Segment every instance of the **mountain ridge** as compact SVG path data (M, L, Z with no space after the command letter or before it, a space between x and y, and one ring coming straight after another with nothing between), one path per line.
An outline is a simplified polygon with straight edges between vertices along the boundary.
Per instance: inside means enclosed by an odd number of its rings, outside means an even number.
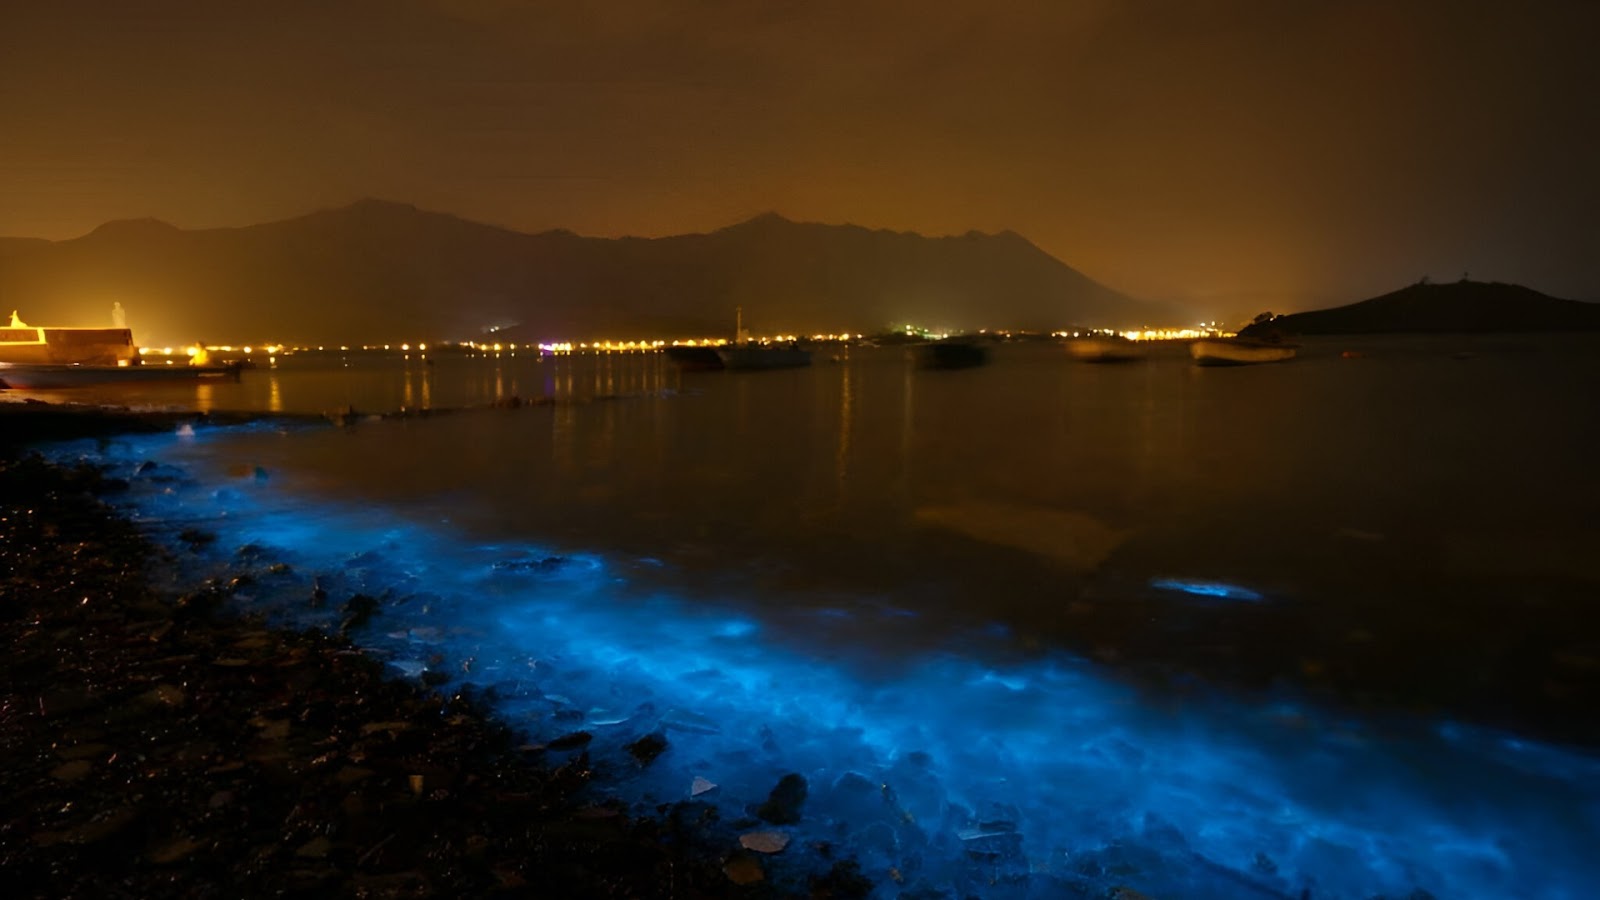
M870 331L905 322L949 328L1037 328L1135 323L1170 314L1160 306L1128 297L1073 269L1013 231L943 236L790 220L772 210L709 232L653 237L593 238L562 229L528 233L390 200L370 199L246 226L186 230L152 218L116 220L69 240L0 239L0 293L24 308L26 319L54 324L101 324L114 300L122 303L139 340L355 342L474 338L492 324L520 323L527 331L551 338L703 336L728 332L736 305L756 332Z
M1452 283L1419 282L1379 296L1338 307L1279 316L1247 326L1240 334L1253 335L1273 330L1299 334L1452 333L1501 333L1555 331L1600 331L1600 304L1552 297L1525 286L1495 282L1479 282L1464 280Z

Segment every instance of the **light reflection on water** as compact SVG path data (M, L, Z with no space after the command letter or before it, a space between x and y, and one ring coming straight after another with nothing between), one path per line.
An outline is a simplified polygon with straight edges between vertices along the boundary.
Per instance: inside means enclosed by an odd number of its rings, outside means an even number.
M677 797L694 773L718 779L732 815L790 768L808 773L818 797L849 768L891 785L920 828L864 850L879 874L890 865L979 889L957 833L985 816L1021 818L1028 867L1101 885L1112 869L1153 895L1366 896L1421 887L1445 896L1579 896L1600 877L1584 845L1599 826L1594 759L1424 714L1408 725L1326 710L1300 696L1138 690L1066 647L1114 661L1224 638L1246 643L1262 623L1355 610L1328 620L1381 644L1390 628L1438 638L1478 594L1517 593L1504 618L1583 588L1597 486L1583 475L1596 422L1570 412L1596 383L1596 363L1583 345L1559 342L1531 358L1454 361L1435 344L1399 342L1360 362L1313 355L1288 366L1216 372L1166 360L1121 369L1079 366L1024 348L977 372L918 372L887 351L798 372L681 376L648 357L518 363L533 383L624 399L280 435L247 434L133 449L129 459L157 453L211 474L181 502L186 512L230 511L223 549L254 541L283 550L301 572L328 571L364 588L445 596L457 639L425 639L416 650L476 659L484 679L501 680L538 658L552 675L506 708L534 728L550 728L551 694L568 698L594 720L668 729L674 750L630 798ZM582 563L546 578L495 576L494 561L559 551ZM242 461L266 467L268 482L213 491L213 478ZM381 628L415 635L442 623L394 608ZM964 531L929 526L928 508L974 510ZM718 722L714 735L673 727L675 709ZM1217 587L1210 595L1146 589L1152 583ZM370 550L387 562L353 574L348 561ZM142 498L151 515L177 516L158 495ZM1417 643L1414 656L1472 652ZM1129 624L1121 608L1161 617ZM1573 629L1593 639L1593 611ZM777 751L753 751L764 728Z

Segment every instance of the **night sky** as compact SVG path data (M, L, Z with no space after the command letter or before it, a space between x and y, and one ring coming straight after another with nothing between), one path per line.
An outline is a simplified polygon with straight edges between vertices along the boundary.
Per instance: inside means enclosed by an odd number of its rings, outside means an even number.
M591 235L659 235L715 229L769 209L797 219L943 234L1012 228L1091 277L1137 296L1186 302L1203 312L1312 308L1357 300L1427 277L1516 281L1559 296L1600 300L1600 102L1593 44L1600 31L1600 5L1589 0L1313 2L1274 0L1024 0L1020 2L861 2L426 0L367 2L6 2L0 5L0 235L75 238L108 219L152 216L186 228L248 225L378 196L531 232L560 227Z

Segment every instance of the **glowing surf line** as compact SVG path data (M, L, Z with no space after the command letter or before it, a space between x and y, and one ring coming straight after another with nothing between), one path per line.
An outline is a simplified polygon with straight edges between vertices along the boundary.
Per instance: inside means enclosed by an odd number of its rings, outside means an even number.
M1159 589L1176 591L1201 596L1243 601L1258 602L1264 599L1262 594L1245 587L1218 582L1199 581L1167 578L1155 579L1150 582L1151 586Z
M502 701L506 716L548 736L583 726L599 736L665 728L672 750L640 777L616 788L635 803L682 799L693 774L724 784L715 801L737 816L787 770L810 777L819 814L830 782L852 769L895 788L900 804L930 836L916 852L947 857L925 866L933 879L969 877L955 833L964 821L1015 813L1032 870L1062 873L1116 841L1155 847L1153 859L1179 875L1147 870L1123 879L1134 886L1197 896L1239 896L1242 882L1212 879L1184 861L1196 856L1237 874L1262 896L1365 897L1424 889L1443 897L1588 897L1600 874L1584 837L1600 831L1600 761L1556 748L1443 723L1436 739L1384 745L1360 728L1290 706L1255 707L1215 699L1161 709L1065 653L1028 663L990 664L959 654L930 655L872 682L790 643L749 615L704 607L671 595L637 596L619 566L599 555L579 555L547 577L497 571L493 564L511 558L537 559L548 551L527 544L474 545L441 528L289 495L269 482L217 482L205 474L199 484L135 490L136 509L144 519L201 518L219 533L219 549L255 543L280 551L300 573L337 572L347 589L431 592L444 608L427 617L402 607L385 608L362 639L393 653L414 644L418 659L435 652L476 662L468 680L525 682L537 691ZM201 438L120 441L107 452L126 468ZM267 585L240 603L270 610L304 603L302 583L277 597ZM899 859L867 846L862 852L868 873L878 876ZM563 704L583 709L583 722L557 726L547 716ZM752 762L727 761L766 742L779 749ZM371 566L350 566L357 554L374 554ZM879 613L888 628L901 610ZM796 831L820 828L815 814Z

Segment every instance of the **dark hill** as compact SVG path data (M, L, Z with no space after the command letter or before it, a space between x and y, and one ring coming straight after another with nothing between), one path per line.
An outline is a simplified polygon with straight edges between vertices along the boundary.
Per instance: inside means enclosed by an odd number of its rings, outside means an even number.
M1600 330L1600 304L1558 299L1519 285L1465 281L1445 284L1418 283L1388 294L1346 306L1276 317L1269 322L1247 327L1241 334L1261 332L1267 328L1297 334L1549 332Z
M368 200L350 206L245 228L186 231L152 220L110 223L82 238L62 242L7 241L0 257L0 294L30 322L73 325L107 324L112 301L121 301L140 342L390 342L478 337L488 326L515 326L524 339L710 335L731 332L734 307L742 305L747 323L755 332L880 331L894 322L958 328L1050 328L1074 324L1115 326L1168 318L1172 315L1098 284L1011 232L933 238L857 227L796 223L770 213L714 232L653 239L582 237L566 231L526 234L396 203Z

